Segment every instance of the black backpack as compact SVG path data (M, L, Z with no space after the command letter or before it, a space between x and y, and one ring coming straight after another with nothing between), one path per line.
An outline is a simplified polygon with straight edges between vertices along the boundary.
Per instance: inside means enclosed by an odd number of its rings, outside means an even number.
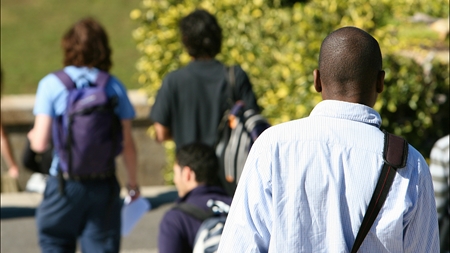
M252 145L258 136L265 130L271 126L264 117L253 109L248 109L243 101L238 99L235 90L235 84L234 67L227 68L228 79L228 89L230 101L230 108L225 111L218 128L218 139L215 146L216 154L218 157L220 165L220 173L219 177L224 188L229 195L233 196L244 166L246 160Z
M29 140L27 138L26 140L26 144L22 154L21 160L24 167L32 172L41 173L47 175L49 174L49 172L51 165L53 157L53 150L52 145L45 151L42 153L37 153L31 149Z

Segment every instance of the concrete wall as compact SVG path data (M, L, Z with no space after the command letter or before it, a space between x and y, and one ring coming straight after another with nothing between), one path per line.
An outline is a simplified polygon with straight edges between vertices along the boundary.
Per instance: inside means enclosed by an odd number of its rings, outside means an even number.
M165 152L163 147L151 139L147 134L147 130L150 125L150 121L147 118L150 108L148 104L146 95L133 90L128 93L131 101L136 111L136 118L133 122L133 134L138 154L138 177L139 183L143 186L160 185L164 184L162 170L165 165ZM34 95L17 95L3 96L1 99L1 121L8 134L9 139L13 148L15 158L20 167L19 186L19 190L25 189L26 183L31 175L31 172L24 168L21 164L20 158L25 147L27 133L32 127L34 120L34 116L32 113L35 99ZM119 181L122 185L126 185L126 172L120 155L117 159ZM2 157L1 165L2 181L5 182L4 176L7 171L7 167Z

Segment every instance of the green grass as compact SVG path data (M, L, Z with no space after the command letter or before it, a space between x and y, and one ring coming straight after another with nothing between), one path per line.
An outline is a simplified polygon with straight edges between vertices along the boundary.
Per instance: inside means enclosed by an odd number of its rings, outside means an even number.
M60 42L62 36L73 23L82 18L89 16L93 17L100 21L108 33L113 53L113 66L110 72L118 77L129 90L139 88L136 78L135 64L139 56L138 52L135 48L135 44L131 36L132 30L139 25L129 18L130 11L139 6L141 0L80 0L72 1L50 0L1 0L1 60L4 76L3 94L14 94L35 93L39 80L48 73L63 67L62 62L63 57Z

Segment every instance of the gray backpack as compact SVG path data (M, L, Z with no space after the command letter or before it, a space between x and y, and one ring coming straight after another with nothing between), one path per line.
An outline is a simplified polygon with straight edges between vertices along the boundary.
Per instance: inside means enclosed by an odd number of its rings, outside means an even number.
M220 168L220 177L223 188L225 189L229 196L233 196L238 182L240 178L245 162L250 151L251 147L254 142L262 132L271 126L268 122L266 118L254 110L246 107L244 101L240 100L235 87L234 67L229 67L227 70L228 75L227 79L228 83L229 103L229 109L225 111L221 121L218 127L218 136L215 146L216 154L219 160Z

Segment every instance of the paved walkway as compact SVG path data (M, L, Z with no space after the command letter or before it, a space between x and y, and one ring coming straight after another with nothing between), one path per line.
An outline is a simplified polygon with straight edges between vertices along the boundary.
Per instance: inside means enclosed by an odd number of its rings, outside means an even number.
M39 252L34 215L36 208L42 199L42 195L37 193L22 192L18 193L11 193L1 194L1 253L14 253L18 252L25 253L34 253ZM152 208L139 222L130 234L122 239L121 253L157 253L157 238L159 222L166 211L171 207L171 203L176 199L177 195L175 188L171 186L155 186L141 188L141 193L143 197L150 201ZM122 196L125 197L126 191L122 189Z

